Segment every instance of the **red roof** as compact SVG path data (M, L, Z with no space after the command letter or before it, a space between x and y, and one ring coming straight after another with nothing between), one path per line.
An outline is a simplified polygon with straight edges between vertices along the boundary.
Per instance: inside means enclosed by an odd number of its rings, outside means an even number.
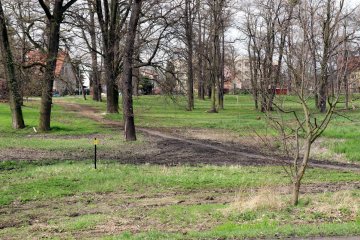
M27 58L29 63L38 63L45 64L46 60L46 55L37 50L35 50L27 53ZM65 60L68 55L68 53L64 51L59 51L58 53L57 62L56 60L55 76L59 76L63 67Z

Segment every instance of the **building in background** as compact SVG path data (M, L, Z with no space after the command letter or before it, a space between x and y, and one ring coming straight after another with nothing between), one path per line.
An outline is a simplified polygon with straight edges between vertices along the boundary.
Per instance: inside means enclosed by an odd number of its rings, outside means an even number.
M348 57L347 66L347 74L349 87L350 93L356 93L360 92L360 56L350 56L352 57Z
M59 51L56 64L55 73L55 78L53 88L53 94L62 96L70 94L75 94L78 90L82 88L82 84L79 78L79 75L76 69L76 67L72 62L68 52L64 51ZM39 51L35 50L29 52L26 57L27 57L27 65L31 64L34 65L29 72L32 76L29 76L30 80L30 89L33 84L35 89L39 89L39 83L41 83L43 75L43 68L46 61L46 56ZM33 93L28 95L34 95Z

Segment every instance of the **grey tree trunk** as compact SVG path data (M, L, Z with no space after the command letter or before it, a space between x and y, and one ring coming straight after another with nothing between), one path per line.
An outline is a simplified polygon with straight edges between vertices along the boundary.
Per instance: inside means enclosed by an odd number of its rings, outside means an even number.
M136 133L135 128L133 108L132 87L133 62L134 50L134 44L136 36L136 32L140 15L142 3L142 0L134 0L132 4L130 20L129 21L125 47L124 54L124 69L122 81L123 95L122 102L123 100L123 109L125 132L125 137L126 141L136 141Z
M90 17L90 22L89 29L91 45L91 50L90 48L91 53L91 57L92 63L91 62L92 68L92 78L93 96L93 100L96 101L101 101L101 87L99 71L98 67L97 50L96 30L95 29L95 19L94 6L92 2L88 0L89 13Z
M132 72L133 72L132 80L133 90L133 94L136 96L140 95L139 94L139 85L141 76L140 72L140 68L138 66L137 68L133 68ZM138 34L136 38L134 54L135 60L140 59L140 50L141 46L140 39L140 35ZM139 29L139 26L138 27Z
M186 34L187 52L187 95L188 99L187 108L188 111L192 111L194 108L194 90L193 83L194 85L193 62L193 26L191 8L191 0L186 0L185 3L185 30Z
M331 5L331 1L329 0L327 2L326 18L323 25L323 45L322 54L321 71L321 75L319 85L319 100L318 106L321 113L325 113L326 112L327 102L327 93L329 82L329 68L328 64L330 57L332 34L331 22L333 21L331 14L332 14Z
M204 100L205 96L204 74L204 60L203 62L204 54L204 42L203 33L205 33L205 29L203 32L202 29L202 19L201 12L199 8L198 15L198 63L198 89L198 98L202 100ZM200 9L200 7L200 1L198 0L198 4Z
M20 94L19 84L16 76L14 63L8 36L5 18L3 10L1 0L0 3L0 44L2 56L3 61L9 90L9 99L12 116L12 125L14 129L20 129L25 127L22 111L21 104L22 106L22 98Z
M221 46L222 44L221 50L222 48L220 56L221 57L220 72L221 76L220 79L219 98L219 108L223 110L224 108L224 97L225 91L224 93L225 75L225 35L225 30L223 20L221 25L222 27L221 32L222 30Z

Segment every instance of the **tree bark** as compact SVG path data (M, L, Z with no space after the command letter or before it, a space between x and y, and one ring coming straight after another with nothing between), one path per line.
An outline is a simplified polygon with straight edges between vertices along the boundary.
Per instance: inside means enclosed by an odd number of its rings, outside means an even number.
M5 73L7 80L9 91L9 99L12 116L12 127L15 129L20 129L25 127L22 111L21 104L22 106L22 99L19 87L19 83L16 77L14 62L10 44L9 45L9 40L7 30L4 14L1 1L0 2L0 44L3 61L4 63Z
M91 45L91 58L92 64L91 62L92 74L92 78L93 96L93 100L96 101L101 101L101 86L99 72L98 66L97 51L96 53L97 46L96 33L95 26L94 5L88 0L89 13L90 17L90 22L89 29Z
M133 108L132 87L133 59L134 51L134 44L136 36L136 32L140 15L141 10L142 0L134 0L132 4L131 14L129 22L126 40L124 61L124 69L122 82L123 92L123 99L122 97L123 105L123 109L125 132L125 137L126 141L136 141L136 133L135 128Z
M62 0L56 0L54 6L53 15L48 16L48 50L46 58L46 64L44 76L43 81L41 100L40 114L39 129L41 131L50 131L51 127L50 127L52 103L53 85L55 77L55 70L58 52L60 35L60 24L62 20Z
M193 72L193 26L191 10L191 0L186 0L185 3L185 29L186 33L187 53L187 95L188 99L187 108L188 111L192 111L194 108L194 89L193 85L194 81Z
M137 68L133 68L132 72L133 72L132 80L133 90L133 94L136 96L140 95L139 94L139 86L141 74L140 73L140 69L138 66ZM136 38L136 45L134 55L136 62L140 59L140 49L141 45L140 40L140 35L138 34ZM139 29L139 26L138 27Z
M96 0L96 10L100 27L101 29L103 44L103 48L104 68L106 81L107 109L107 113L118 113L119 96L119 92L118 88L117 79L121 72L120 64L121 60L120 47L120 31L122 30L127 18L130 8L128 6L124 9L122 13L119 12L119 8L121 1L115 0L111 0L109 5L109 0L103 0L104 4L104 9L102 6L102 1Z
M297 162L295 162L295 167L294 165L295 171L295 175L293 181L293 190L292 203L293 205L297 205L299 200L299 193L300 189L301 181L305 173L310 156L312 141L313 136L310 127L311 129L310 122L310 114L308 110L307 110L305 106L303 106L306 120L307 121L306 126L306 130L308 135L305 141L305 150L303 158L300 166L297 166Z
M40 111L39 130L42 131L50 131L51 112L52 104L53 85L55 77L55 71L58 52L59 47L60 33L60 26L63 19L63 14L70 6L76 2L76 0L70 0L67 4L63 6L63 0L55 0L53 12L52 15L48 6L43 0L38 0L45 13L48 20L48 39L48 47L46 59L46 64L44 76L43 81Z
M207 112L212 113L216 113L218 112L216 106L216 86L214 78L212 81L211 88L211 109Z
M219 99L219 108L223 110L224 108L224 97L225 91L224 93L225 75L225 30L223 20L221 25L222 29L222 38L221 43L222 47L221 48L222 50L220 56L221 60L219 61L221 62L220 67L220 75L221 73L220 80Z
M326 18L323 25L323 49L322 53L321 72L320 82L319 93L319 104L318 102L319 109L321 113L325 113L326 112L327 98L327 93L329 74L329 68L328 64L330 57L330 52L332 33L331 23L333 20L331 14L332 10L331 9L331 1L329 0L327 1L326 14Z
M197 3L199 7L198 14L198 62L198 98L202 100L206 99L205 98L204 71L204 60L203 62L204 54L204 42L203 33L204 35L206 29L202 30L202 18L200 8L201 5L200 0L198 0L198 3Z

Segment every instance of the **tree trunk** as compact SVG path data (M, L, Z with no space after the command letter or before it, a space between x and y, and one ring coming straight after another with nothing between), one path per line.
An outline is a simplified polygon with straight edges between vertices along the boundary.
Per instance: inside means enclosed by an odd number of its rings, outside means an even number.
M140 95L139 94L139 89L140 73L140 69L138 68L137 68L133 69L132 83L133 87L133 94L136 96Z
M107 109L107 113L118 113L119 111L119 95L118 86L116 82L116 77L112 68L113 60L112 56L111 58L112 52L105 57L105 73L106 81ZM110 50L109 50L107 51L112 51Z
M16 76L14 63L8 36L5 18L3 10L1 0L0 2L0 44L3 62L9 90L9 99L12 116L12 125L14 129L20 129L25 127L22 111L21 104L22 106L22 98L20 94L19 84Z
M296 206L297 204L298 206L299 199L300 185L300 183L301 185L300 180L296 179L295 180L293 184L292 202L292 205Z
M127 8L123 14L118 13L120 1L112 0L110 2L107 0L99 1L101 0L96 0L96 10L100 27L101 28L102 38L104 65L106 82L107 108L108 113L119 113L119 92L117 83L117 79L120 74L120 65L118 57L120 50L120 30L122 30L122 27L129 12ZM102 2L104 2L104 9L102 6Z
M58 52L59 47L60 31L60 24L62 20L62 1L56 1L54 9L52 18L49 19L48 42L48 50L47 54L45 71L43 81L42 93L41 100L40 112L39 131L50 131L51 127L50 128L51 115L52 103L53 85L55 77L55 70Z
M198 51L198 97L199 99L204 100L205 96L204 77L204 66L203 62L204 50L204 42L202 34L202 19L200 10L199 8L198 17L198 23L199 21L198 30L198 46L199 44ZM198 2L199 7L201 3L198 0Z
M133 68L132 72L133 72L132 80L133 90L133 94L136 96L140 95L139 94L139 84L141 75L140 72L140 68ZM140 39L140 35L137 35L136 40L136 47L134 51L135 51L134 55L136 60L140 59L140 46L141 48ZM138 25L138 29L139 31L139 27Z
M219 108L223 110L224 108L224 97L225 91L224 93L225 75L225 31L223 21L221 25L222 27L222 38L221 42L222 46L221 48L222 50L220 56L220 71L219 71L221 75L220 76L220 80L219 99Z
M318 102L319 109L321 113L325 113L326 111L326 107L327 95L326 91L327 87L328 84L326 83L324 79L323 78L321 85L320 84L319 95L319 104Z
M350 95L349 82L348 77L346 74L344 78L345 92L345 109L349 109Z
M295 168L295 175L293 181L293 193L292 202L293 206L298 204L301 181L305 173L310 156L311 146L312 145L310 129L308 128L312 127L308 124L306 126L309 136L306 138L304 154L301 165L299 166L294 166ZM309 113L310 112L306 111L307 116L306 119L309 119L310 116L308 115ZM295 165L297 164L295 161Z
M220 2L216 1L213 1L213 22L213 34L212 38L213 48L212 65L214 81L214 84L217 85L217 95L219 107L220 107L221 84L221 57L220 40L221 18L221 9ZM215 88L213 87L212 92Z
M55 77L55 71L58 52L59 47L60 33L60 26L63 19L64 12L73 4L77 1L76 0L72 0L68 2L65 6L62 6L64 0L55 0L54 5L53 13L51 14L50 10L47 4L42 0L38 0L45 13L47 17L48 21L47 27L48 29L47 33L48 35L47 40L48 38L48 47L47 51L45 72L44 74L42 90L42 94L40 110L39 129L41 131L48 131L52 128L50 128L51 113L52 103L53 85Z
M96 53L97 46L97 42L96 37L94 9L93 5L90 0L88 2L90 18L90 23L89 28L91 43L91 48L92 72L92 78L93 96L93 100L96 101L101 101L101 88L99 72L97 58L97 51Z
M323 48L322 52L321 73L320 83L319 94L319 102L318 106L321 113L326 113L327 97L328 84L329 76L328 77L329 70L329 66L328 65L330 57L331 36L331 23L333 20L331 17L331 11L332 13L331 5L331 1L328 0L327 3L326 18L323 24L323 35L322 33L323 39Z
M216 102L216 85L214 80L213 79L211 86L211 109L207 112L212 113L217 113Z
M194 108L194 94L193 85L194 81L193 76L193 29L192 16L191 11L190 0L186 0L185 3L185 29L186 33L187 53L187 95L188 99L187 108L188 111L192 111Z
M123 109L125 132L125 137L126 141L136 141L136 133L135 128L133 108L132 90L132 74L133 66L134 44L136 36L136 31L140 15L141 10L142 0L134 0L133 2L130 19L127 32L126 43L124 53L125 53L124 60L124 68L122 85L123 89Z

